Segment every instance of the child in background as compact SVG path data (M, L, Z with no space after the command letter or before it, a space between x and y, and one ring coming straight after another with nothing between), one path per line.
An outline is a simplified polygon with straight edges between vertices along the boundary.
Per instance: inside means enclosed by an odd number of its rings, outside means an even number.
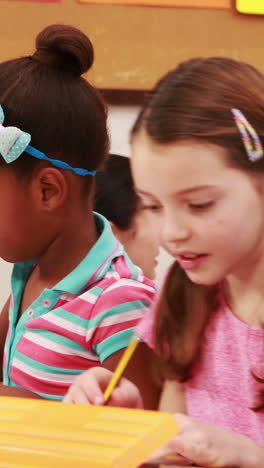
M0 209L1 217L0 240L0 256L6 261L15 262L12 278L12 297L1 314L1 350L6 337L3 371L3 384L0 388L0 395L16 395L61 400L76 376L85 370L98 364L113 369L131 338L132 330L154 297L153 285L130 260L114 236L106 219L92 213L95 172L103 163L108 152L108 137L106 127L106 110L99 94L81 75L89 69L93 62L93 48L89 39L79 30L71 26L53 25L44 29L36 38L36 52L31 56L11 60L0 64L0 153L0 178L1 186ZM140 384L141 367L148 354L143 345L129 371L131 379ZM157 398L151 396L149 385L145 381L143 391L147 406L153 407Z
M132 134L132 169L136 189L144 207L152 213L164 247L175 257L176 262L171 268L155 307L142 320L137 330L142 337L160 356L164 376L175 380L175 411L189 415L175 414L183 430L163 451L181 453L200 467L221 467L260 468L264 466L264 222L264 76L248 64L230 59L217 57L187 61L163 77L154 90L136 122ZM103 400L102 393L112 374L100 369L94 371L83 376L82 387L89 402ZM121 379L114 395L115 404L122 405L122 387L126 386L126 404L129 397L128 382ZM135 396L135 388L131 385L131 401L140 403L140 398ZM92 395L88 378L93 374L93 388L97 390Z
M155 275L156 258L159 252L158 241L155 228L151 229L148 213L141 206L139 198L135 191L130 166L130 162L129 158L115 154L111 154L102 171L98 172L96 179L96 189L94 210L104 216L109 220L115 235L124 246L127 253L133 262L140 267L148 278L154 279Z

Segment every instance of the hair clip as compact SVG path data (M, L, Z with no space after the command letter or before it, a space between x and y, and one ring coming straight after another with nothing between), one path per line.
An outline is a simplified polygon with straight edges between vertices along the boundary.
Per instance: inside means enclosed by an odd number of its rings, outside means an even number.
M248 159L253 162L257 161L263 157L264 153L262 144L260 139L257 133L250 123L239 109L232 108L231 111L233 115L236 124L239 131L246 151L248 156Z
M34 157L39 159L46 160L53 165L62 169L66 169L70 170L76 174L82 176L89 175L94 176L96 173L96 171L89 171L85 169L81 168L76 168L63 161L50 158L42 152L31 146L29 144L31 140L31 135L28 133L23 131L16 127L3 127L4 118L4 114L1 104L0 106L0 153L2 157L3 157L7 164L11 163L17 159L24 152Z

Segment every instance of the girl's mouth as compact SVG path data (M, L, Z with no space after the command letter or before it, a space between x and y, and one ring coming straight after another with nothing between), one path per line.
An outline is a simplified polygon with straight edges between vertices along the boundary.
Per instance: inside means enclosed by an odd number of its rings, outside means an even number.
M177 256L177 259L181 267L185 270L193 270L201 266L201 265L205 260L208 256L208 254L195 254L187 253L185 254L181 254Z

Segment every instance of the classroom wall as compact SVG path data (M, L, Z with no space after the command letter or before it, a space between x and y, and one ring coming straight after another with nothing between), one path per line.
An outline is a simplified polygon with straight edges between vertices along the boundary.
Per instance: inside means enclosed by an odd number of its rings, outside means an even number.
M128 156L130 155L129 132L139 110L139 106L127 105L111 105L109 111L109 117L108 124L111 137L111 151ZM0 259L0 310L10 293L10 277L12 265ZM171 257L163 251L160 256L157 271L157 282L160 283L168 266L171 261Z
M263 60L262 41L264 16L239 14L233 7L227 10L204 8L179 8L128 6L123 5L99 4L83 4L76 0L65 0L61 2L0 0L0 61L8 58L30 53L34 47L34 37L43 27L56 22L73 25L81 29L91 37L96 52L95 63L88 75L95 85L102 89L150 89L161 75L181 61L194 56L226 55L250 62L263 70Z

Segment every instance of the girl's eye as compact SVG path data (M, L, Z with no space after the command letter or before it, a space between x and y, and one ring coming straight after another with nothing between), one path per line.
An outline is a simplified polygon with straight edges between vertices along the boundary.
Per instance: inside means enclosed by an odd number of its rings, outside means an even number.
M142 207L144 210L148 210L151 211L156 212L162 208L158 205L153 204L149 205L144 205L144 203Z
M198 210L196 211L201 210L199 211L205 210L212 206L213 205L213 201L207 201L209 202L201 203L190 203L189 206L192 210Z

